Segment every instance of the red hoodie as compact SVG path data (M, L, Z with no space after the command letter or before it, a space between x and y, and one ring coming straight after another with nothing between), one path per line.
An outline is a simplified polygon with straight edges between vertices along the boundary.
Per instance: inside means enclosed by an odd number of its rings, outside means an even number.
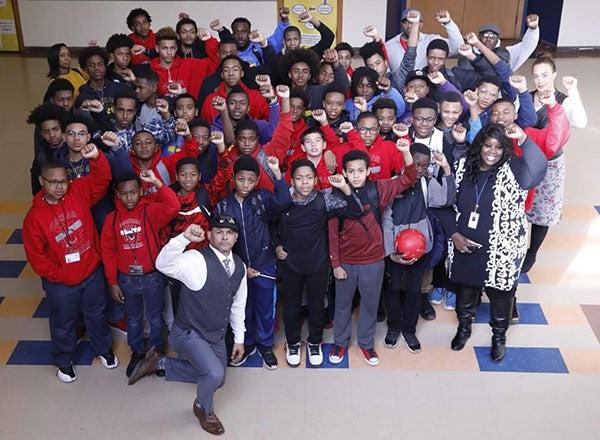
M239 86L247 93L249 102L249 118L267 120L269 119L270 108L268 103L264 97L260 95L259 91L248 88L244 83L240 81ZM227 98L227 92L225 83L222 81L213 93L209 94L205 100L200 113L200 117L210 123L212 123L219 113L212 105L213 98L217 96Z
M156 45L155 34L151 29L145 39L143 39L136 34L132 33L128 35L130 39L134 42L134 44L143 46L149 51L155 49ZM133 55L132 53L131 60L132 64L140 64L149 62L150 58L145 54Z
M97 269L101 262L98 234L90 210L105 194L112 178L109 163L101 152L98 158L90 162L90 174L71 182L64 197L55 205L48 204L43 197L44 191L40 191L35 195L32 206L23 221L23 241L27 259L36 273L51 282L74 286L83 282ZM79 254L79 261L67 263L65 256Z
M562 106L558 103L553 107L547 107L548 121L548 125L542 129L537 129L529 127L525 128L524 132L529 136L531 140L537 144L548 160L551 158L568 142L570 135L570 124ZM528 191L525 207L526 211L530 209L533 205L535 191L535 187ZM516 139L512 141L516 156L522 156L522 151Z
M169 156L161 157L161 149L157 147L152 159L149 167L154 173L164 184L168 186L175 181L176 169L176 165L179 160L185 157L197 157L199 149L198 143L194 137L186 141L185 139L181 150ZM135 155L133 149L128 152L132 164L133 170L138 176L143 171L138 159ZM147 195L156 191L154 185L146 182L142 182L142 187L143 195Z
M205 42L206 51L209 58L200 59L190 58L182 59L176 55L171 66L167 69L161 65L159 56L149 61L152 70L158 74L159 78L159 84L158 91L159 95L163 96L169 93L168 86L169 80L178 82L193 96L197 96L204 79L214 73L219 61L217 50L218 43L216 39L211 38Z
M104 223L101 236L101 250L104 267L105 275L109 285L118 285L117 271L129 275L129 265L141 265L145 275L155 269L154 263L160 251L159 236L160 229L166 226L170 220L176 216L180 206L177 196L170 188L163 184L157 191L156 196L152 201L145 197L141 197L135 207L128 211L120 200L115 201L116 210L108 214Z
M273 133L272 140L263 146L259 146L249 155L256 159L261 149L268 156L274 156L278 158L280 164L283 163L288 151L293 131L291 112L284 113L282 112L278 123ZM274 186L272 180L262 166L257 187L258 188L263 188L274 192ZM229 151L232 162L235 162L241 155L237 146L235 144Z

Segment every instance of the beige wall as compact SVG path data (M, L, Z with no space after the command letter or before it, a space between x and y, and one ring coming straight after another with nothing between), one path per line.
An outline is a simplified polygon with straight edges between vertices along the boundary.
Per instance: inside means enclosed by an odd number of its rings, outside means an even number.
M130 10L135 7L141 7L148 10L153 19L153 30L168 25L174 26L179 11L186 11L195 19L200 27L208 27L208 23L215 18L220 18L228 27L235 16L247 16L255 27L270 35L276 24L276 1L141 1L137 2L125 1L101 1L19 0L19 6L25 46L48 46L57 42L63 42L71 46L85 46L91 38L97 40L102 46L111 34L118 32L129 32L125 24L125 18ZM354 46L359 46L363 44L362 28L367 24L375 24L383 35L385 28L386 0L344 0L343 39Z

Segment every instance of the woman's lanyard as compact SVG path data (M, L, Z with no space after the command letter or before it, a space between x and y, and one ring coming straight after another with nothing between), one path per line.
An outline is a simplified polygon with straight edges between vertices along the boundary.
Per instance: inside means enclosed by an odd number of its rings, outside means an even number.
M468 223L468 227L472 229L477 229L479 218L478 207L479 209L479 203L484 191L490 177L489 174L484 181L480 190L477 183L474 185L475 191L475 208L470 214Z

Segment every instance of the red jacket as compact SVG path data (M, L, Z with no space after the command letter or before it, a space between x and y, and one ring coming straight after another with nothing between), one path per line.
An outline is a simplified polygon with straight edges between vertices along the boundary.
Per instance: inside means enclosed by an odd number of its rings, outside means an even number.
M281 164L283 163L288 151L293 131L291 112L284 113L282 112L278 123L273 133L272 140L263 146L259 146L249 155L256 159L261 149L268 156L276 156ZM257 187L258 188L263 188L274 192L274 186L272 180L262 166ZM237 146L238 145L234 145L229 152L232 162L235 162L241 155Z
M249 106L249 116L253 119L257 119L268 120L270 109L269 105L265 98L261 96L259 91L248 88L244 83L240 81L239 86L248 94ZM214 92L208 95L204 102L199 116L210 123L212 123L219 113L212 105L212 101L214 97L218 96L226 98L228 93L224 82L221 82Z
M317 177L316 175L315 190L320 191L329 188L332 186L327 178L334 174L329 171L326 165L325 161L322 156L316 167ZM288 168L285 173L284 179L291 185L291 168ZM302 154L294 156L296 157L290 162L293 163L293 160L300 159L307 159L307 156L305 152L302 152Z
M104 267L105 275L109 285L118 285L117 271L129 275L129 266L133 264L141 265L144 273L152 272L155 268L154 264L160 250L159 233L160 229L167 225L169 221L177 215L180 205L177 195L164 184L157 191L156 196L151 200L142 196L135 207L130 212L126 209L120 200L116 200L116 210L108 214L103 226L101 238L101 250Z
M149 61L151 69L157 73L159 77L159 84L158 91L159 95L163 96L169 93L167 86L170 80L179 82L192 96L197 96L201 86L205 78L213 74L219 62L217 51L218 43L216 39L212 38L205 42L208 58L200 59L190 58L182 59L176 56L171 66L167 69L161 65L159 56Z
M330 219L328 228L330 259L333 268L340 267L342 263L347 264L369 264L381 260L385 257L385 253L382 228L378 223L373 212L369 210L370 206L367 202L364 206L368 213L359 219L344 219L343 228L339 232L339 221L337 217ZM405 167L405 171L401 176L391 179L382 179L375 181L379 195L379 208L381 212L388 205L402 192L411 186L416 180L417 174L415 164Z
M64 197L55 205L48 204L43 197L44 191L40 191L34 196L33 203L23 222L23 241L27 259L36 273L51 282L74 286L83 282L97 269L101 262L99 239L90 210L105 194L112 178L109 163L101 152L99 158L90 162L90 174L71 182ZM79 253L79 262L66 263L66 255Z
M308 127L304 119L302 118L293 124L293 130L291 142L286 156L283 165L283 169L288 169L292 162L297 159L306 156L302 149L300 140L303 133Z
M370 173L369 177L371 180L388 179L395 175L399 174L404 167L404 161L402 155L398 150L394 142L384 140L381 136L377 136L374 143L371 147L366 147L359 135L357 140L354 136L349 143L341 144L336 152L336 156L342 155L353 149L365 149L369 155L370 161L369 165L370 169ZM339 159L338 168L341 173L341 167L342 163ZM352 130L349 134L350 141L350 134L356 130Z
M143 46L149 51L155 49L156 45L155 34L152 30L150 30L147 37L144 39L141 38L134 33L129 34L128 36L135 44ZM145 54L134 55L132 54L131 60L132 64L140 64L149 62L150 58Z
M547 126L542 129L537 129L528 127L523 130L539 147L546 157L548 159L552 158L567 142L570 136L570 124L562 106L557 103L553 108L548 107L547 112L549 121ZM533 206L535 187L528 191L525 207L527 211ZM522 152L517 140L513 140L513 144L516 155L521 156Z
M191 224L199 224L206 232L209 228L209 224L208 217L213 208L220 199L226 196L226 190L232 178L232 167L230 162L228 152L218 155L217 172L210 183L203 185L195 191L184 196L177 194L181 207L176 217L170 223L169 228L165 228L166 235L162 241L164 243L183 232ZM206 239L199 243L190 243L185 250L195 249L199 249L208 245L208 239ZM205 207L199 206L198 200L205 199L202 203L207 205Z
M155 152L149 167L154 173L164 184L168 186L175 181L176 171L176 165L179 160L185 157L197 157L199 148L197 141L193 137L187 141L185 139L181 150L169 156L162 157L158 147ZM132 149L129 153L130 158L134 172L138 175L143 171L137 158ZM154 185L142 181L142 190L144 195L150 194L156 191Z

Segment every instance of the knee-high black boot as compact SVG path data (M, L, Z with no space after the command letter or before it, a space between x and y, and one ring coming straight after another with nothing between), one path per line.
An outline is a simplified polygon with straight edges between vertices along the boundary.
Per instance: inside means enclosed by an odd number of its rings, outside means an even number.
M471 335L471 326L475 316L478 304L479 289L465 286L461 286L457 288L456 295L456 312L458 320L458 325L457 332L451 343L451 348L457 351L462 350Z
M494 362L499 362L504 358L505 354L506 332L509 326L513 306L514 296L507 292L506 296L490 298L490 312L491 318L489 323L492 329L492 346L490 355Z

